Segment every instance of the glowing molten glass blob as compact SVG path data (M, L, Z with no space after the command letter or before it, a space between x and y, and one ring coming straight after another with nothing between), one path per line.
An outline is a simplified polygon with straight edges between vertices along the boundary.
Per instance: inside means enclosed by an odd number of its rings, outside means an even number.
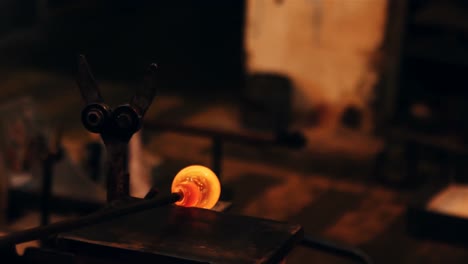
M192 165L181 170L174 178L171 189L172 193L182 193L182 199L174 204L186 207L196 207L210 209L214 207L220 197L221 187L218 177L208 168L198 165Z

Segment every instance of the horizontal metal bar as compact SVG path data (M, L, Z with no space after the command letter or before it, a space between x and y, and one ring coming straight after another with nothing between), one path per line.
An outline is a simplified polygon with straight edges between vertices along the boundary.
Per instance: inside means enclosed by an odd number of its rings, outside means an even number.
M151 131L164 131L173 132L195 136L211 138L217 138L224 141L239 143L249 145L269 145L271 146L276 145L294 148L299 148L306 144L305 142L301 144L294 141L289 140L289 138L274 134L268 133L258 134L242 132L235 132L210 128L204 128L181 124L168 123L160 121L145 121L143 124L143 129Z
M130 204L115 208L105 209L76 219L59 222L45 226L42 226L21 231L15 232L0 238L0 248L1 248L24 242L41 239L58 233L70 231L74 229L97 223L109 219L132 213L170 204L175 202L181 199L181 195L174 193L167 196L162 197L149 200L143 200L134 202Z

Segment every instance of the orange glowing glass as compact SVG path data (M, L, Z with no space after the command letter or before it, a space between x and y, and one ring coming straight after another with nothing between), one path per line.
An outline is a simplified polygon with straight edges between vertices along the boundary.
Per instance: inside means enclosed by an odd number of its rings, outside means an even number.
M175 177L172 183L171 191L174 193L178 193L182 194L182 199L174 204L186 207L196 207L210 209L214 207L220 196L221 188L219 180L213 171L206 167L198 165L192 165L181 170Z

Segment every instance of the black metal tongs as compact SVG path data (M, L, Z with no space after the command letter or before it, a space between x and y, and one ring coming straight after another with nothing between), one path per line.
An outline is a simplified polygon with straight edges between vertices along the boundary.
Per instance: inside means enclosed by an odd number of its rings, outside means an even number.
M85 56L79 55L77 82L82 96L86 104L85 108L81 111L82 122L86 129L94 133L99 133L105 145L108 154L109 170L107 177L107 197L108 203L129 198L129 174L127 169L128 143L132 136L141 128L142 118L154 99L155 93L156 76L157 64L151 64L144 77L143 85L137 89L135 94L129 103L120 105L114 109L105 104L98 87L92 75ZM15 232L0 238L0 253L15 251L11 248L16 244L43 238L102 221L123 215L173 203L180 199L180 194L171 194L171 195L155 198L151 195L147 195L147 199L115 207L111 206L103 210L75 219L63 221Z
M107 151L109 167L107 178L107 202L123 199L129 197L129 177L127 161L128 153L128 144L133 134L141 128L142 118L150 106L155 96L156 86L156 78L157 64L151 64L146 71L142 85L136 89L136 92L130 102L112 108L105 104L102 96L92 74L86 59L83 55L79 55L77 82L83 99L87 105L82 111L81 116L82 122L86 129L94 133L99 133L105 145Z

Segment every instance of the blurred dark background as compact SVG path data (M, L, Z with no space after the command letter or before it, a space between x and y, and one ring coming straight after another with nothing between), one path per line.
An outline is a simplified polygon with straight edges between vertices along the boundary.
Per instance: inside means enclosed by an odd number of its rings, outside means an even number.
M293 0L171 1L0 0L0 97L2 116L4 166L2 176L0 207L6 212L1 230L8 232L37 224L39 212L30 186L23 183L21 169L12 168L8 146L16 132L10 132L12 113L34 113L34 130L64 128L62 142L69 165L59 167L53 174L61 179L54 191L57 197L88 205L87 195L92 196L92 202L101 203L105 193L102 176L91 176L90 159L100 159L92 149L100 146L100 140L84 131L79 115L83 105L75 80L77 55L85 54L106 100L113 105L127 101L140 83L145 69L153 61L159 65L157 97L144 120L163 121L248 135L266 134L281 135L288 131L298 131L306 138L307 146L298 150L276 145L257 147L229 142L223 143L222 182L231 192L233 205L229 212L302 224L309 234L323 237L362 248L379 263L465 263L468 256L468 215L465 211L468 150L468 96L466 72L468 67L468 2L461 0L357 0L349 1L325 0L297 1ZM212 166L212 139L161 131L146 131L143 126L142 146L149 181L165 187L182 167L195 163ZM322 263L350 263L345 260L322 253L301 248L291 252L290 263L304 263L305 259ZM83 180L69 180L58 175L71 175L81 170ZM71 216L58 210L53 213L52 221ZM27 143L21 142L12 149L22 149ZM146 192L147 185L142 184L140 192Z
M33 66L71 74L75 69L75 55L86 54L95 71L100 73L103 77L124 80L134 80L149 62L157 62L160 66L162 88L169 86L173 89L185 89L190 92L204 89L214 92L220 88L235 91L240 85L243 75L243 31L245 7L243 1L231 1L224 3L209 1L201 3L193 3L184 1L3 1L3 20L1 33L4 37L3 46L8 49L12 49L12 53L2 55L23 66ZM25 49L19 50L17 45L22 45Z

